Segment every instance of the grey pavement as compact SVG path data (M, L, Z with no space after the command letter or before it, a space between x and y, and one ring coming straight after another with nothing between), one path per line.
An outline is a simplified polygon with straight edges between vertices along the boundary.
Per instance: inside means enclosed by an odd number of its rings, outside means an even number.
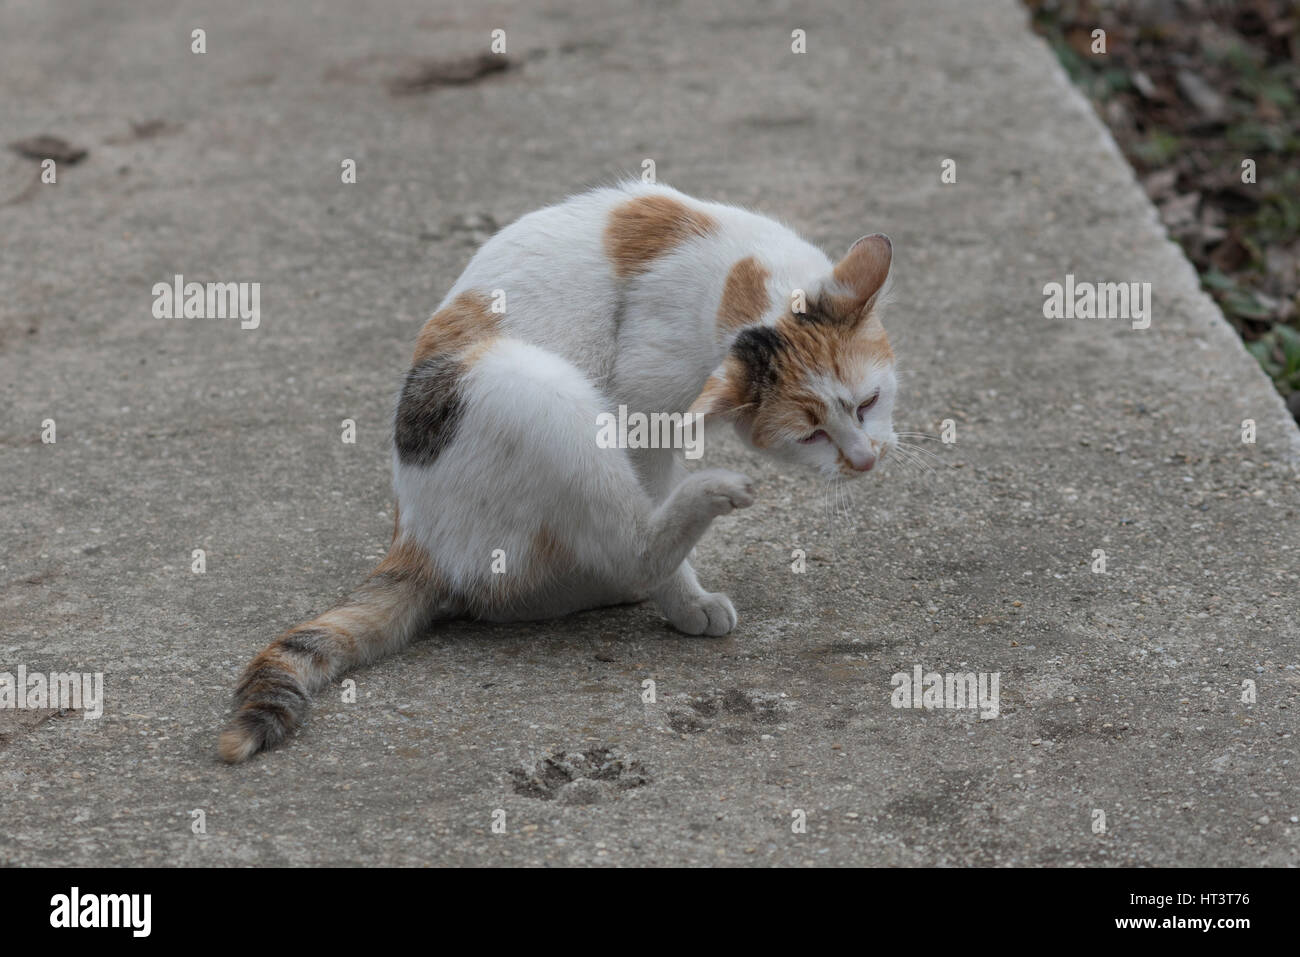
M32 159L0 153L0 671L103 673L104 715L0 710L0 863L13 865L492 864L1295 865L1300 861L1296 758L1300 434L1199 283L1101 126L1012 0L848 3L386 3L275 3L222 13L196 2L0 2L0 138L58 135L89 153L45 186ZM904 371L898 428L956 434L931 474L891 465L843 497L726 442L710 458L758 480L759 502L719 523L698 549L702 580L732 596L742 621L727 639L686 639L643 605L525 627L458 623L354 677L356 703L326 692L290 745L241 767L221 766L214 745L239 668L279 630L329 606L383 555L392 523L386 420L418 327L492 226L640 166L651 157L661 182L777 215L835 254L864 232L887 231L896 243L895 304L887 322ZM261 325L153 317L151 287L180 273L190 280L261 282ZM925 671L1000 673L1001 716L890 707L891 675ZM1153 322L1044 318L1042 287L1066 278L1152 283ZM433 58L480 54L500 26L514 67L474 82L396 96L388 85ZM208 53L189 52L193 28L206 29ZM340 183L343 159L357 161L357 184ZM808 53L790 52L793 29L806 30ZM356 444L339 440L343 418L357 422ZM942 160L955 159L957 182L940 182ZM192 550L206 551L206 573L191 572ZM41 442L43 420L55 419L57 442Z

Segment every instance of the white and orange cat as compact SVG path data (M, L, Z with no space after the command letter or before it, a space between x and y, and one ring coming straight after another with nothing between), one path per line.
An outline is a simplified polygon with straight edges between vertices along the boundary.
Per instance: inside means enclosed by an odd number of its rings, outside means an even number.
M731 422L748 446L831 475L863 475L898 442L890 419L897 389L892 351L877 313L891 265L891 242L881 234L859 238L837 264L778 222L739 208L697 200L665 186L629 183L594 190L523 217L484 243L420 334L394 417L394 482L398 510L391 550L366 581L333 609L282 634L249 664L236 691L235 712L218 745L224 760L236 763L283 740L302 720L310 696L351 668L399 650L433 622L464 616L506 622L551 618L590 608L651 598L673 626L690 635L724 635L737 624L729 598L703 590L686 558L713 519L753 503L753 489L745 476L717 468L687 473L674 450L609 448L597 443L597 417L621 406L642 414L704 412L707 420Z

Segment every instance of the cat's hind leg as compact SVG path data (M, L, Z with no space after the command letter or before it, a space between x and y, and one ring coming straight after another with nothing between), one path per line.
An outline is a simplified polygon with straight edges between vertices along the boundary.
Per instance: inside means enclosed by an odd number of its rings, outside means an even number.
M650 596L662 613L678 630L691 635L723 636L729 633L737 623L737 614L728 596L720 592L708 592L701 585L689 559L684 559L672 575L652 591ZM646 449L633 454L633 461L642 484L654 501L661 502L689 475L673 449Z
M480 344L456 360L454 374L419 379L409 401L428 404L429 413L399 407L396 479L403 533L423 545L441 576L474 614L492 620L538 619L613 603L643 599L673 576L713 519L753 501L749 480L733 471L707 470L692 474L658 504L645 492L624 449L600 447L600 417L613 406L573 364L543 348L504 337ZM442 431L435 456L422 453L420 441L404 442L400 424L405 418L418 425L437 422ZM454 405L454 417L442 411Z

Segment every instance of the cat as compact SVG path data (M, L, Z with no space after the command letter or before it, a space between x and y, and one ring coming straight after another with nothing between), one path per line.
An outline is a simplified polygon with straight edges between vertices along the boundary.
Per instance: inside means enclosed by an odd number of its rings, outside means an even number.
M489 239L474 256L418 337L393 420L393 466L397 508L391 549L363 584L335 607L279 636L248 665L235 691L235 713L220 737L219 754L232 764L279 743L302 721L310 696L351 668L397 651L436 621L465 617L504 622L546 619L607 605L652 599L670 623L689 635L730 633L738 618L728 596L704 591L686 557L714 519L752 504L755 492L746 476L719 468L685 472L674 449L597 447L596 420L621 406L644 413L703 413L707 422L729 422L749 447L832 476L861 476L898 443L891 421L898 381L879 310L892 264L892 243L881 233L862 237L836 263L775 220L732 206L700 201L664 185L631 182L593 190L524 216Z

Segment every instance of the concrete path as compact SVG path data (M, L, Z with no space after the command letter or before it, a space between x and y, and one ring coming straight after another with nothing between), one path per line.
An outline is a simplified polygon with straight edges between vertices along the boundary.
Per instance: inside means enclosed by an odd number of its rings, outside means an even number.
M1300 861L1296 727L1300 709L1296 426L1162 230L1125 163L1012 0L814 4L514 4L394 3L383 16L354 3L271 3L241 15L207 13L208 3L3 2L0 126L5 141L52 133L90 152L42 186L37 162L4 151L0 186L0 671L103 673L104 714L0 711L0 864L770 864L1293 865ZM733 596L742 624L727 640L684 639L645 606L531 627L456 626L355 677L356 703L325 694L292 745L237 769L217 764L214 743L238 669L277 631L330 604L384 553L392 523L386 420L418 326L493 225L651 160L662 182L783 217L832 252L877 229L896 242L896 300L889 325L906 374L898 428L956 434L933 475L888 467L843 498L727 444L713 459L757 478L761 500L742 517L723 519L699 550L702 578ZM922 671L999 673L1001 716L891 708L891 675ZM261 282L261 325L153 317L154 283L187 280ZM1076 280L1150 282L1154 306L1149 329L1120 320L1044 318L1043 286ZM501 26L516 68L468 84L397 96L389 82L418 75L423 59L481 53ZM206 29L207 53L190 53L192 29ZM356 444L340 441L342 419L356 420ZM343 160L356 160L357 183L341 184ZM806 30L807 53L790 52L794 29ZM193 549L206 551L206 573L191 572Z

